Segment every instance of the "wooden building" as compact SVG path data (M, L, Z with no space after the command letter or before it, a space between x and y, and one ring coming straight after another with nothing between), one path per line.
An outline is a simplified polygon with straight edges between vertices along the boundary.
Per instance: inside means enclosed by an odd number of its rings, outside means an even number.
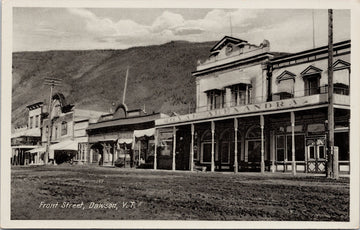
M161 118L167 117L166 115L159 113L148 114L144 111L140 109L133 110L129 110L125 104L119 104L113 113L101 116L96 123L91 123L87 128L89 148L89 156L87 160L90 163L98 165L111 166L118 164L117 166L123 167L144 166L153 167L154 147L155 120Z
M328 103L327 90L327 63L328 51L326 46L290 54L270 52L270 43L266 40L257 46L240 39L226 36L211 49L209 59L199 64L192 74L196 81L196 113L175 116L156 120L156 146L163 146L155 153L154 168L161 164L161 155L168 155L172 156L172 169L192 170L196 167L207 167L209 171L222 170L247 171L291 171L293 167L297 172L314 173L324 173L326 169L326 132ZM350 73L350 41L334 43L334 90L335 126L335 144L338 148L340 173L349 173L349 128L350 110L349 95Z
M38 102L27 106L28 114L28 121L26 126L20 127L15 128L15 129L11 136L11 144L12 150L11 165L24 165L39 164L44 163L40 152L32 151L41 147L41 129L43 110L43 102Z
M86 161L88 149L88 138L86 130L90 122L94 122L99 119L100 116L105 114L105 112L80 109L75 108L75 106L66 102L64 95L60 93L57 93L52 96L52 102L50 111L43 120L42 131L42 142L43 150L45 152L49 137L50 139L49 161L55 161L55 163L61 163L59 157L62 155L67 154L74 157L75 162L79 163L83 163Z

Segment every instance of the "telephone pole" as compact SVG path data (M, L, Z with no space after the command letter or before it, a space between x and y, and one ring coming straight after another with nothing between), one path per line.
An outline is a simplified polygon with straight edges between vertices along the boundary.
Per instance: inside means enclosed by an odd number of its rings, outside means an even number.
M327 142L327 159L328 157L327 166L327 178L337 179L339 178L338 171L338 160L334 153L334 113L333 90L334 92L333 85L333 10L329 8L328 13L328 120L327 131L328 135Z
M50 144L52 142L50 141L51 137L52 125L51 110L52 102L53 90L55 86L59 86L61 85L61 81L60 79L50 78L45 78L45 83L43 84L50 86L50 94L48 108L48 125L46 131L47 129L47 143L46 150L45 154L44 159L45 164L48 164L49 162Z

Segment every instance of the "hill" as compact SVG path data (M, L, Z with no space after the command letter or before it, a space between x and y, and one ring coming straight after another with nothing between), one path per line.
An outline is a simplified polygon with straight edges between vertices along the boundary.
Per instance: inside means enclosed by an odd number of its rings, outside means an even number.
M76 108L108 111L113 103L118 104L122 99L126 70L129 66L129 74L126 98L126 103L129 109L141 108L145 105L147 113L156 112L170 113L171 112L184 113L188 112L189 105L195 106L195 80L190 73L196 69L197 61L207 59L209 51L216 42L193 43L181 41L175 41L160 45L130 48L123 50L101 50L67 51L25 52L13 52L12 113L12 122L13 126L26 124L26 105L40 101L48 101L50 91L49 86L44 85L44 78L49 77L62 79L62 86L55 88L55 92L62 92L69 103L75 104Z

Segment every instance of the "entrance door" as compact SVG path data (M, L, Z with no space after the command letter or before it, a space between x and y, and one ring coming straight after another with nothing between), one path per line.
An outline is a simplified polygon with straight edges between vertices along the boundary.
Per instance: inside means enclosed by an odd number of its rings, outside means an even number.
M312 173L325 173L326 167L326 153L325 142L325 138L314 138L312 139L307 139L307 172Z
M256 171L260 170L261 154L261 141L259 140L247 140L247 145L248 161L248 165L249 169L258 170Z

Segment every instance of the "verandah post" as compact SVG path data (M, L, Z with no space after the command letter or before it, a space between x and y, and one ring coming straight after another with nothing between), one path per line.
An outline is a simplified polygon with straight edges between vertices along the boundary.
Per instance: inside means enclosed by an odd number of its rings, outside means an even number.
M157 170L157 148L158 142L157 144L158 140L158 131L159 130L155 129L154 142L155 142L154 145L154 170ZM139 164L140 166L141 146L141 142L139 139Z
M190 154L190 171L193 171L194 169L194 125L192 122L191 127L191 139Z
M264 173L265 171L264 153L264 116L262 115L260 115L260 120L261 136L261 173Z
M291 124L292 140L292 174L295 175L296 175L296 170L295 153L295 136L294 132L295 122L295 115L293 111L291 113Z
M173 126L173 153L172 170L175 171L176 169L176 161L175 163L176 159L176 128L177 127Z
M215 155L214 148L215 150L214 145L215 145L214 142L215 126L215 125L214 121L211 121L211 133L212 137L211 144L211 172L214 172L215 170L215 164L214 153Z
M237 135L238 129L238 122L237 118L234 118L234 173L237 173L238 171L238 142L237 144L238 139Z

